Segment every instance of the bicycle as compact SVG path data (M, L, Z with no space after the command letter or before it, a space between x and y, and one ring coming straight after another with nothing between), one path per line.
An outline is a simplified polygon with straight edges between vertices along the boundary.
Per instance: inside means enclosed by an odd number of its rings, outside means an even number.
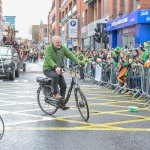
M79 72L77 71L78 65L69 70L72 78L71 82L67 95L65 99L58 100L54 99L52 95L53 95L52 84L52 80L51 78L47 78L37 77L36 80L39 84L39 87L37 91L37 98L38 104L40 108L45 114L52 115L59 109L64 109L66 104L67 104L70 98L71 93L73 88L74 88L74 93L75 97L76 105L80 114L84 121L87 121L89 118L89 109L88 104L86 98L83 93L81 89L80 90L80 86L78 83L78 76ZM44 107L45 103L48 107L46 108ZM81 110L84 109L86 110Z
M5 130L4 122L1 116L0 117L0 140L1 140L4 134L4 128Z

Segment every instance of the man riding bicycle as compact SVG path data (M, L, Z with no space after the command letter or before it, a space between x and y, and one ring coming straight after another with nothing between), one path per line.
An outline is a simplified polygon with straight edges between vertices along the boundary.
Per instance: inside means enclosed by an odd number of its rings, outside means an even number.
M50 78L52 78L53 94L53 98L56 99L64 99L65 97L66 90L67 86L63 76L61 73L61 71L64 67L64 58L65 56L70 59L76 63L78 63L80 62L76 56L68 49L64 46L62 45L60 36L55 35L52 39L52 45L49 45L46 50L45 55L45 60L43 65L43 69L44 75ZM58 84L60 88L60 93L58 90Z

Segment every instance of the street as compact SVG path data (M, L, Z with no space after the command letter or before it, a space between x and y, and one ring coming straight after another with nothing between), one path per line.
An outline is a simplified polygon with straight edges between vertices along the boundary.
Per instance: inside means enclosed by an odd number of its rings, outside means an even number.
M150 145L149 141L150 137L150 110L144 107L145 100L132 100L130 96L120 94L116 95L112 94L113 90L108 90L100 86L91 84L88 82L81 82L81 87L87 99L90 110L90 118L88 122L83 121L75 105L74 95L71 96L69 103L70 109L66 111L59 110L52 116L45 115L40 109L37 103L37 95L38 83L36 83L36 77L43 76L40 67L36 68L40 62L37 64L29 64L27 72L20 74L20 77L13 81L9 81L5 80L0 83L0 113L5 123L5 133L3 139L0 141L1 145L1 150L54 150L60 149L69 150L133 150L142 150L149 149ZM137 112L129 112L128 107L130 106L138 106L139 108ZM64 75L69 87L70 80L70 76L67 71ZM33 65L35 70L32 69Z

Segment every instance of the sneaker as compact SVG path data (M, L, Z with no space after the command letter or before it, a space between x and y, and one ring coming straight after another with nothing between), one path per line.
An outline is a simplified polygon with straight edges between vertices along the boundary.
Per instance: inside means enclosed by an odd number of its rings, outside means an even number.
M133 94L131 93L133 92L129 91L125 93L126 95Z
M58 94L54 94L53 97L53 98L58 100L63 98L62 97L61 95L57 93Z
M124 90L120 92L122 93L120 94L125 94L126 92L126 90Z

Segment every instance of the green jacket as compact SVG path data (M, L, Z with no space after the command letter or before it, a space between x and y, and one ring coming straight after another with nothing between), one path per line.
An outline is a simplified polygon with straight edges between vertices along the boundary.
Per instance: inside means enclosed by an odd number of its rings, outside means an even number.
M45 55L45 60L43 66L43 71L49 69L55 69L53 68L57 67L57 57L56 53L57 55L57 50L53 45L49 45L46 50ZM80 62L79 61L77 57L70 51L65 47L64 46L60 46L62 47L60 48L62 60L63 60L65 56L68 58L69 58L76 63ZM64 64L61 65L64 66Z

